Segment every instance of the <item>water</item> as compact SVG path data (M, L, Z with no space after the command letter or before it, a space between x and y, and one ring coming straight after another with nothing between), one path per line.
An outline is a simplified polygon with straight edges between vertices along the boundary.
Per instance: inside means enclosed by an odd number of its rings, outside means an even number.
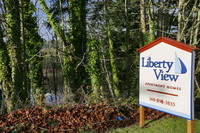
M64 82L63 80L62 71L60 70L54 70L52 71L47 71L47 73L45 73L45 78L46 80L44 81L45 95L45 103L48 105L60 105L62 103L63 95Z

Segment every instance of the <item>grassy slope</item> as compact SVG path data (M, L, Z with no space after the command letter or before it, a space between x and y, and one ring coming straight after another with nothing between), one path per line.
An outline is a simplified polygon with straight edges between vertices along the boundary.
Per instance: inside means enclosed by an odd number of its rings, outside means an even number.
M123 128L111 129L108 130L108 133L187 133L187 120L182 118L161 118L161 119L153 121L146 121L145 124L146 124L144 128L139 128L138 124L130 126L130 127ZM200 133L200 113L198 116L197 114L197 119L195 119L194 133Z

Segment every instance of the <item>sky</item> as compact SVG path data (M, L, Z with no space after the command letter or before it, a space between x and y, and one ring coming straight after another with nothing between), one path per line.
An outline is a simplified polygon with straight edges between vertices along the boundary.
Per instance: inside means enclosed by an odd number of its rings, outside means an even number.
M42 8L40 5L39 1L37 0L31 0L31 2L32 2L36 5L37 11L35 14L37 17L38 22L37 22L39 27L39 31L38 31L42 38L46 40L52 40L52 38L53 34L54 34L52 29L47 29L46 24L45 24L47 21L47 17ZM47 5L48 5L50 4L48 0L46 0Z

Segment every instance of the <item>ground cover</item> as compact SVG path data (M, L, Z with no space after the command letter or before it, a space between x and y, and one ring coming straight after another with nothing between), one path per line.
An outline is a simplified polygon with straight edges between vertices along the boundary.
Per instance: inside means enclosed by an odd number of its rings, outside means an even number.
M107 130L107 133L187 133L187 120L183 118L177 117L163 117L159 119L150 119L145 121L145 125L144 128L140 128L139 125L139 123L134 124L128 127L122 128L111 128ZM195 118L194 129L194 133L200 133L200 99L196 99L195 102Z
M166 131L168 131L178 124L175 124L184 121L174 116L168 115L162 112L157 111L152 109L145 109L145 113L146 125L142 131L138 126L139 118L138 104L129 104L114 106L115 105L110 105L108 101L104 102L101 102L97 104L86 104L78 105L71 107L68 106L64 107L55 107L40 106L22 109L0 117L0 132L19 132L23 133L28 132L49 132L53 133L62 132L70 132L74 133L87 131L88 132L121 132L117 130L121 130L123 132L140 132L151 131L147 128L153 128L155 127L152 124L158 125L157 127L161 127L159 124L163 123L168 129L166 127ZM157 129L155 132L161 130L159 128L155 128ZM125 126L127 128L121 128ZM152 129L152 133L154 130ZM162 120L162 122L159 121Z
M123 128L109 129L108 128L107 133L187 133L187 120L182 118L176 117L177 118L165 117L155 120L148 120L145 122L146 124L144 128L140 128L138 124L135 124L128 127ZM194 132L195 133L200 133L200 119L195 119Z

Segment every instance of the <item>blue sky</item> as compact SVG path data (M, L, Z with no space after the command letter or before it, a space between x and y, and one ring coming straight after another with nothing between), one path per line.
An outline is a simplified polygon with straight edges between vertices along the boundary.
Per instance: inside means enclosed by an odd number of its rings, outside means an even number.
M35 14L37 17L38 22L37 22L39 27L39 31L38 31L42 38L44 38L46 40L51 40L53 35L54 34L52 30L47 29L45 24L47 21L47 17L39 3L38 0L31 0L31 2L33 2L36 6L37 10ZM46 0L47 5L50 4L48 0Z

